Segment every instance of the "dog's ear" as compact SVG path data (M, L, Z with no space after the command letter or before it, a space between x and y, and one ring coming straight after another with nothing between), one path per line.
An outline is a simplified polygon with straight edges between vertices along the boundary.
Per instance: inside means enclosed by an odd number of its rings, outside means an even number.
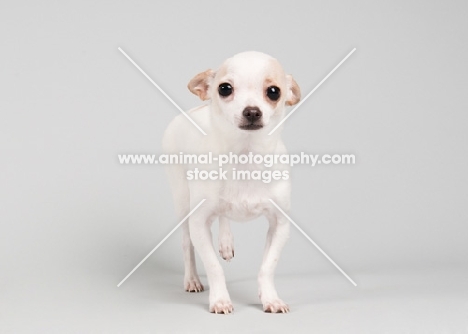
M213 80L215 72L210 69L198 74L192 79L190 81L188 85L188 89L194 94L198 96L202 100L207 100L211 98L208 91L212 80Z
M301 92L299 87L298 85L291 75L287 75L288 95L287 93L286 105L291 106L297 104L300 100L301 96Z

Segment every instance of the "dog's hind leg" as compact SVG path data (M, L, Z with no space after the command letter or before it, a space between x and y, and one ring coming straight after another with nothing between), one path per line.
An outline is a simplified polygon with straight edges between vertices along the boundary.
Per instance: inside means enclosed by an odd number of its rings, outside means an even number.
M190 235L188 221L187 221L182 224L183 234L183 243L182 241L183 248L183 252L185 268L184 283L184 287L186 291L191 292L200 292L204 290L204 288L200 281L197 271L196 267L194 249L193 245L190 239Z
M224 260L229 261L234 257L234 245L233 236L231 232L229 221L226 217L219 217L219 235L218 239L219 247L219 252L221 256Z
M200 281L196 267L194 249L190 236L188 221L188 218L182 225L183 238L182 243L185 270L184 279L184 287L187 292L200 292L204 290L204 288ZM180 166L171 166L171 169L168 169L168 174L173 196L176 214L179 221L183 219L190 211L190 194L187 181L184 177L179 177L183 171L179 170Z

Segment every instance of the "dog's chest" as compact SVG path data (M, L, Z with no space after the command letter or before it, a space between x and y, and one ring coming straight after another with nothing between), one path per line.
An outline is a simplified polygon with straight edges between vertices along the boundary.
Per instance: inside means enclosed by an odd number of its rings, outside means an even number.
M260 181L240 181L236 182L226 182L220 190L219 205L219 214L235 221L243 221L253 219L263 214L268 204L267 202L269 197L268 187Z

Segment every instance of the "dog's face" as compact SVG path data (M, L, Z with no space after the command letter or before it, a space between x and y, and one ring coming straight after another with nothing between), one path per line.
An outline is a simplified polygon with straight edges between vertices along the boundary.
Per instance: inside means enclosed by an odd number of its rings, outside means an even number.
M190 91L198 96L203 100L211 99L214 112L219 112L231 124L240 129L248 131L257 130L272 124L272 118L280 122L280 117L271 117L281 113L286 105L295 105L300 99L300 89L290 74L286 75L277 60L265 54L258 52L244 52L226 60L217 71L208 70L197 75L190 81L188 87Z

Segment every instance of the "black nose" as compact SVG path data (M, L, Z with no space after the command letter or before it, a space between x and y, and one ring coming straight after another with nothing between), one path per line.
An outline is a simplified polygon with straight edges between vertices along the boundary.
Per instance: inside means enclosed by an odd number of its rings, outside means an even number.
M246 107L243 111L243 115L248 121L252 123L259 120L262 116L262 114L261 110L257 107Z

